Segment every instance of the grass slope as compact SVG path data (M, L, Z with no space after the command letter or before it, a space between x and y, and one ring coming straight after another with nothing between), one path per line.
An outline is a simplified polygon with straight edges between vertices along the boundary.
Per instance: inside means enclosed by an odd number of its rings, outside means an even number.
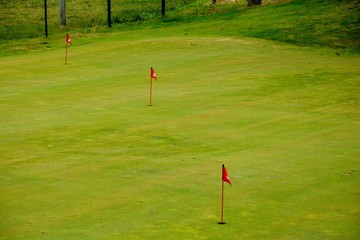
M208 5L206 0L203 0L183 7L169 14L164 21L191 21L198 22L201 15L205 22L210 19L218 27L218 31L233 36L245 36L273 40L303 46L323 46L334 48L351 48L359 52L360 18L359 1L347 0L307 0L279 1L275 4L274 1L264 1L264 6L249 8L243 1L238 4L222 5ZM198 7L199 2L204 3Z
M0 178L0 213L0 239L169 239L240 239L358 239L360 215L359 200L359 75L357 56L334 55L333 51L298 48L260 40L204 35L195 27L174 26L169 28L145 29L100 35L97 39L73 37L74 45L69 48L69 65L63 65L64 49L55 48L50 50L0 58ZM220 226L221 163L226 163L233 187L226 186L225 225ZM153 107L148 106L149 66L154 67L159 79L154 85Z
M45 34L44 11L44 1L34 0L29 0L25 1L19 0L4 0L0 2L0 38L7 39L14 39L39 36ZM96 29L102 26L107 26L107 1L99 0L76 0L66 1L66 26L60 29L59 16L59 0L47 0L48 18L49 34L55 34L61 31L85 28ZM152 19L158 19L161 15L161 3L157 0L111 0L112 23L117 24L121 24L142 22ZM167 12L184 5L192 2L195 0L172 0L167 2Z
M90 2L77 0L70 1L67 6L68 21L66 27L59 28L58 1L48 0L49 12L49 38L45 40L42 4L34 0L30 0L25 3L19 0L10 2L0 2L0 36L3 40L0 44L0 55L24 52L35 49L47 49L55 47L53 43L61 39L69 31L72 35L95 34L102 32L121 31L125 29L172 26L177 25L199 27L198 31L206 34L236 37L241 37L245 36L271 40L303 46L316 46L332 48L342 52L347 51L359 53L360 41L359 0L301 0L285 1L263 0L263 6L257 7L247 7L247 1L244 0L229 4L223 4L226 0L218 0L218 4L211 4L210 0L184 0L168 1L167 5L167 14L161 19L159 0L112 1L112 19L114 24L112 29L107 29L106 12L106 1L95 0ZM23 39L27 37L31 39Z

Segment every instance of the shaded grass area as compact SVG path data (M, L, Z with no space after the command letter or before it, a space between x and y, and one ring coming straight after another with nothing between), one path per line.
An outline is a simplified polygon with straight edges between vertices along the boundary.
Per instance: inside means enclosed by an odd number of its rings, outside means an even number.
M346 48L349 47L359 50L359 38L360 30L359 25L360 21L359 16L359 1L313 1L309 0L307 1L294 1L289 4L278 5L269 7L263 12L258 11L253 18L260 20L255 24L248 25L251 30L244 34L248 36L257 37L295 44L304 46L309 45L313 45ZM270 26L265 16L274 16ZM261 21L262 27L258 30ZM243 21L246 19L240 19Z
M45 36L44 7L44 1L32 0L23 1L19 0L4 0L0 2L0 38L5 39L10 39L29 38L41 36ZM66 26L60 28L59 11L59 0L47 0L48 17L49 33L50 35L65 31L72 31L82 29L97 31L99 28L107 26L107 1L99 0L78 0L66 1ZM154 0L111 0L112 23L117 24L123 24L144 22L153 19L159 19L161 16L161 2ZM170 11L180 6L188 4L195 0L173 0L167 2L167 10Z
M212 21L213 24L218 26L218 31L234 36L245 36L273 40L303 46L324 46L334 48L351 48L358 52L359 50L359 37L360 33L359 22L360 10L358 1L348 0L339 1L337 0L322 1L306 0L296 0L292 1L283 1L275 4L271 2L262 6L250 8L243 3L232 5L203 5L195 7L191 7L186 6L179 11L169 15L164 21L192 21L197 22L202 15L203 21Z
M263 1L264 6L254 7L247 7L245 0L227 4L223 3L227 1L218 1L218 4L212 4L209 0L185 1L167 1L167 14L161 20L161 4L157 1L112 1L113 11L112 15L113 29L106 28L106 1L70 1L67 8L68 22L67 27L59 28L59 23L57 0L49 1L49 30L51 42L68 32L75 34L95 34L121 31L128 29L170 27L179 25L188 26L192 25L192 29L207 35L239 37L243 36L260 38L302 46L312 46L327 47L343 51L359 52L359 37L360 33L359 24L359 0L328 0L324 1L306 0L280 1ZM42 48L49 48L49 40L44 38L43 10L41 3L32 1L23 2L19 1L1 2L0 37L5 40L1 44L3 51L9 51L16 46L15 53L28 48L40 48L39 43L47 43ZM24 38L34 38L36 39L24 40Z
M69 51L69 65L63 65L63 49L56 48L41 52L30 52L26 55L2 57L0 63L0 148L1 164L0 227L2 239L141 239L145 236L150 239L220 239L226 234L226 239L357 239L359 235L358 225L360 217L358 184L360 180L359 151L359 79L358 58L354 56L336 56L333 51L308 49L276 44L262 40L199 36L199 32L181 26L158 29L146 29L110 34L92 39L79 37ZM225 189L225 225L220 227L221 163L227 167L233 186ZM149 66L154 67L159 80L154 83L153 107L148 106ZM167 36L170 29L173 35Z

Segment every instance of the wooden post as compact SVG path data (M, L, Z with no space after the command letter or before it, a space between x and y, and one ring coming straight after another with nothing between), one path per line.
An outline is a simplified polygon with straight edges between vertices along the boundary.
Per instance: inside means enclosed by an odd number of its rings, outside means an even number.
M166 16L165 15L165 0L162 0L162 17Z
M47 14L47 0L44 0L44 12L45 28L45 35L47 39L48 36L48 21L47 17L48 19Z
M111 27L111 0L108 0L107 2L108 4L107 8L108 7L107 11L108 9L108 27Z
M61 26L66 26L66 0L59 0L59 6L60 22L60 26L63 27Z

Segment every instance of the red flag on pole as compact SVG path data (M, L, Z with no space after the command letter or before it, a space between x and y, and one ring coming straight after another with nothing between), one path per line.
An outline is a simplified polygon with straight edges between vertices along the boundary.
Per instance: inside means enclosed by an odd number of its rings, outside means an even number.
M67 33L66 38L66 43L71 45L72 43L69 33L68 35Z
M155 72L153 68L151 66L150 81L150 106L152 106L152 79L158 80L157 79L157 77Z
M156 80L157 80L156 74L153 68L151 66L151 78L152 78Z
M226 182L230 184L231 186L231 182L225 167L223 163L222 166L222 200L221 217L221 222L218 223L221 224L225 224L224 219L224 182Z
M65 60L65 64L67 64L68 60L67 61L68 57L68 47L69 43L71 46L72 42L69 34L66 34L66 47Z
M230 184L231 186L231 182L225 167L223 164L222 173L222 180Z

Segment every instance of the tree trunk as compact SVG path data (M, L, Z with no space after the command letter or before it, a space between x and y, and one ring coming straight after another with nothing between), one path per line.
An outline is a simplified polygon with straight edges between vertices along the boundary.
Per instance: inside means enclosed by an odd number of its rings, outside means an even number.
M59 0L59 6L60 22L60 26L66 26L66 0Z
M261 0L248 0L248 6L259 5L261 5Z

